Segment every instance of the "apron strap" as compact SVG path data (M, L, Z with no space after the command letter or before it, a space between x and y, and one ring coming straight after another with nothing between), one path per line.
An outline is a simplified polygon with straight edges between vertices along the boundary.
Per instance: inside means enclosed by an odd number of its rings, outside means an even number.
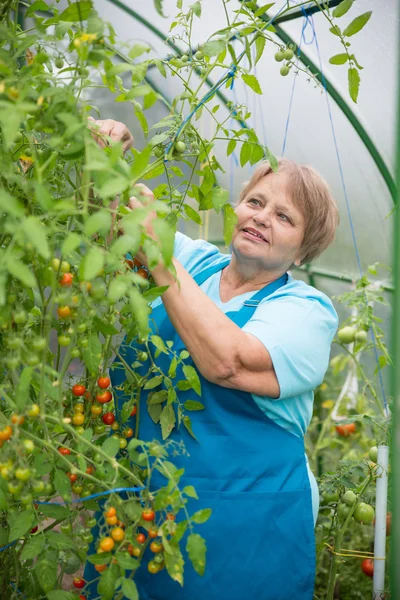
M244 302L242 306L238 311L225 313L228 317L236 323L239 327L243 327L251 318L262 300L287 283L288 277L287 272L283 276L267 285L256 293L249 299ZM199 286L216 272L220 271L228 265L231 259L231 255L226 255L226 259L211 266L206 268L194 277L195 281Z

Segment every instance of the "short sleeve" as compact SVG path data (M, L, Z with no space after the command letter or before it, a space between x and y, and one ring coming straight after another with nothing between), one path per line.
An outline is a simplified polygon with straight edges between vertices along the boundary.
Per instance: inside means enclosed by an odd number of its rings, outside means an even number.
M193 240L184 234L177 232L175 235L174 250L174 256L192 276L196 276L200 271L219 259L223 256L215 245L201 239Z
M289 296L263 302L257 309L253 316L242 329L256 337L265 345L271 357L280 388L280 399L290 398L311 391L321 384L328 367L331 344L337 328L338 321L335 309L327 297L316 299Z

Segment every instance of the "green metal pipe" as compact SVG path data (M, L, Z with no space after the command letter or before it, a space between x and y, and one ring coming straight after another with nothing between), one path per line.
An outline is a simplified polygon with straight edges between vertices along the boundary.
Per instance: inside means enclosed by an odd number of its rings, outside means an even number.
M294 10L293 12L283 16L279 17L274 21L274 25L277 23L281 23L294 20L303 17L304 13L300 10ZM342 2L342 0L330 0L329 2L325 2L323 8L327 8L332 8L336 6ZM321 6L311 6L307 8L307 14L310 15L320 12L322 8Z
M391 544L391 599L400 598L400 571L399 567L400 561L400 211L396 210L394 216L394 228L393 232L394 240L393 273L393 278L395 287L392 306L393 310L392 347L393 367L391 371L391 392L393 401L392 416L391 457L391 505L393 522ZM399 192L398 200L400 203L400 94L398 91L397 136L397 184ZM400 43L398 49L398 57L400 60Z

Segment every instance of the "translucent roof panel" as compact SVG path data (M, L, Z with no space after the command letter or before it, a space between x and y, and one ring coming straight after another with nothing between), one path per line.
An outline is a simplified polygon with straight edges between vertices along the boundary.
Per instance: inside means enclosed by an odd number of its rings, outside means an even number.
M252 71L257 77L263 91L263 96L255 94L238 78L232 90L222 89L227 99L237 103L246 103L252 113L247 123L275 155L282 155L285 140L285 156L301 163L313 165L327 180L339 205L341 220L335 244L315 263L318 267L354 277L358 275L358 266L349 218L350 211L362 269L375 262L391 264L392 217L393 202L388 186L368 150L353 125L332 98L327 95L321 85L316 88L304 73L294 74L293 70L286 78L279 75L280 65L272 59L277 46L268 41L262 58ZM346 102L372 141L393 177L395 158L395 120L397 96L397 53L398 3L394 0L380 0L379 4L366 0L358 0L346 16L340 20L343 27L358 15L368 10L374 11L363 31L351 38L353 52L362 66L360 91L357 105L350 99L347 88L347 67L330 65L328 58L343 51L337 38L327 31L330 26L323 14L313 14L315 37L309 22L302 41L303 17L282 23L282 28L316 65L322 64L322 72ZM174 52L156 32L167 35L177 7L175 1L165 0L163 7L168 18L164 19L156 12L153 2L140 3L132 0L125 2L141 19L130 16L109 1L96 1L96 8L104 19L112 23L120 40L132 44L139 41L150 43L152 50L149 56L165 57ZM237 199L241 185L248 179L251 168L238 165L239 146L232 157L226 157L226 142L218 142L213 150L226 172L220 176L219 184L229 190L232 203ZM203 17L195 20L192 40L194 48L205 41L209 35L226 26L226 16L221 2L202 0ZM156 69L150 69L147 76L169 101L184 89L178 77L163 78ZM186 224L188 233L194 236L202 235L213 241L222 240L221 218L213 213L205 218L205 227L200 229L194 225ZM100 103L104 114L125 120L133 130L138 130L135 118L130 109L103 98ZM205 110L195 126L205 137L209 137L214 127L212 119ZM146 113L150 125L169 109L158 103ZM216 97L210 105L221 104L218 114L219 119L228 116L228 108ZM231 17L241 3L232 0L226 5ZM217 81L222 72L212 74L213 82ZM276 3L277 11L287 3ZM283 43L276 34L274 42ZM202 95L208 90L206 84L202 89ZM341 165L338 161L335 138ZM199 83L193 75L192 82Z

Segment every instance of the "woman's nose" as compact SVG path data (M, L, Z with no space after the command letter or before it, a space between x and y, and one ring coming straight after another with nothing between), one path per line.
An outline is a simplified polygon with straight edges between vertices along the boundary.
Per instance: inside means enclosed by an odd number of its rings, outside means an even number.
M271 224L271 211L266 208L262 211L257 213L253 218L254 222L264 226L269 227Z

